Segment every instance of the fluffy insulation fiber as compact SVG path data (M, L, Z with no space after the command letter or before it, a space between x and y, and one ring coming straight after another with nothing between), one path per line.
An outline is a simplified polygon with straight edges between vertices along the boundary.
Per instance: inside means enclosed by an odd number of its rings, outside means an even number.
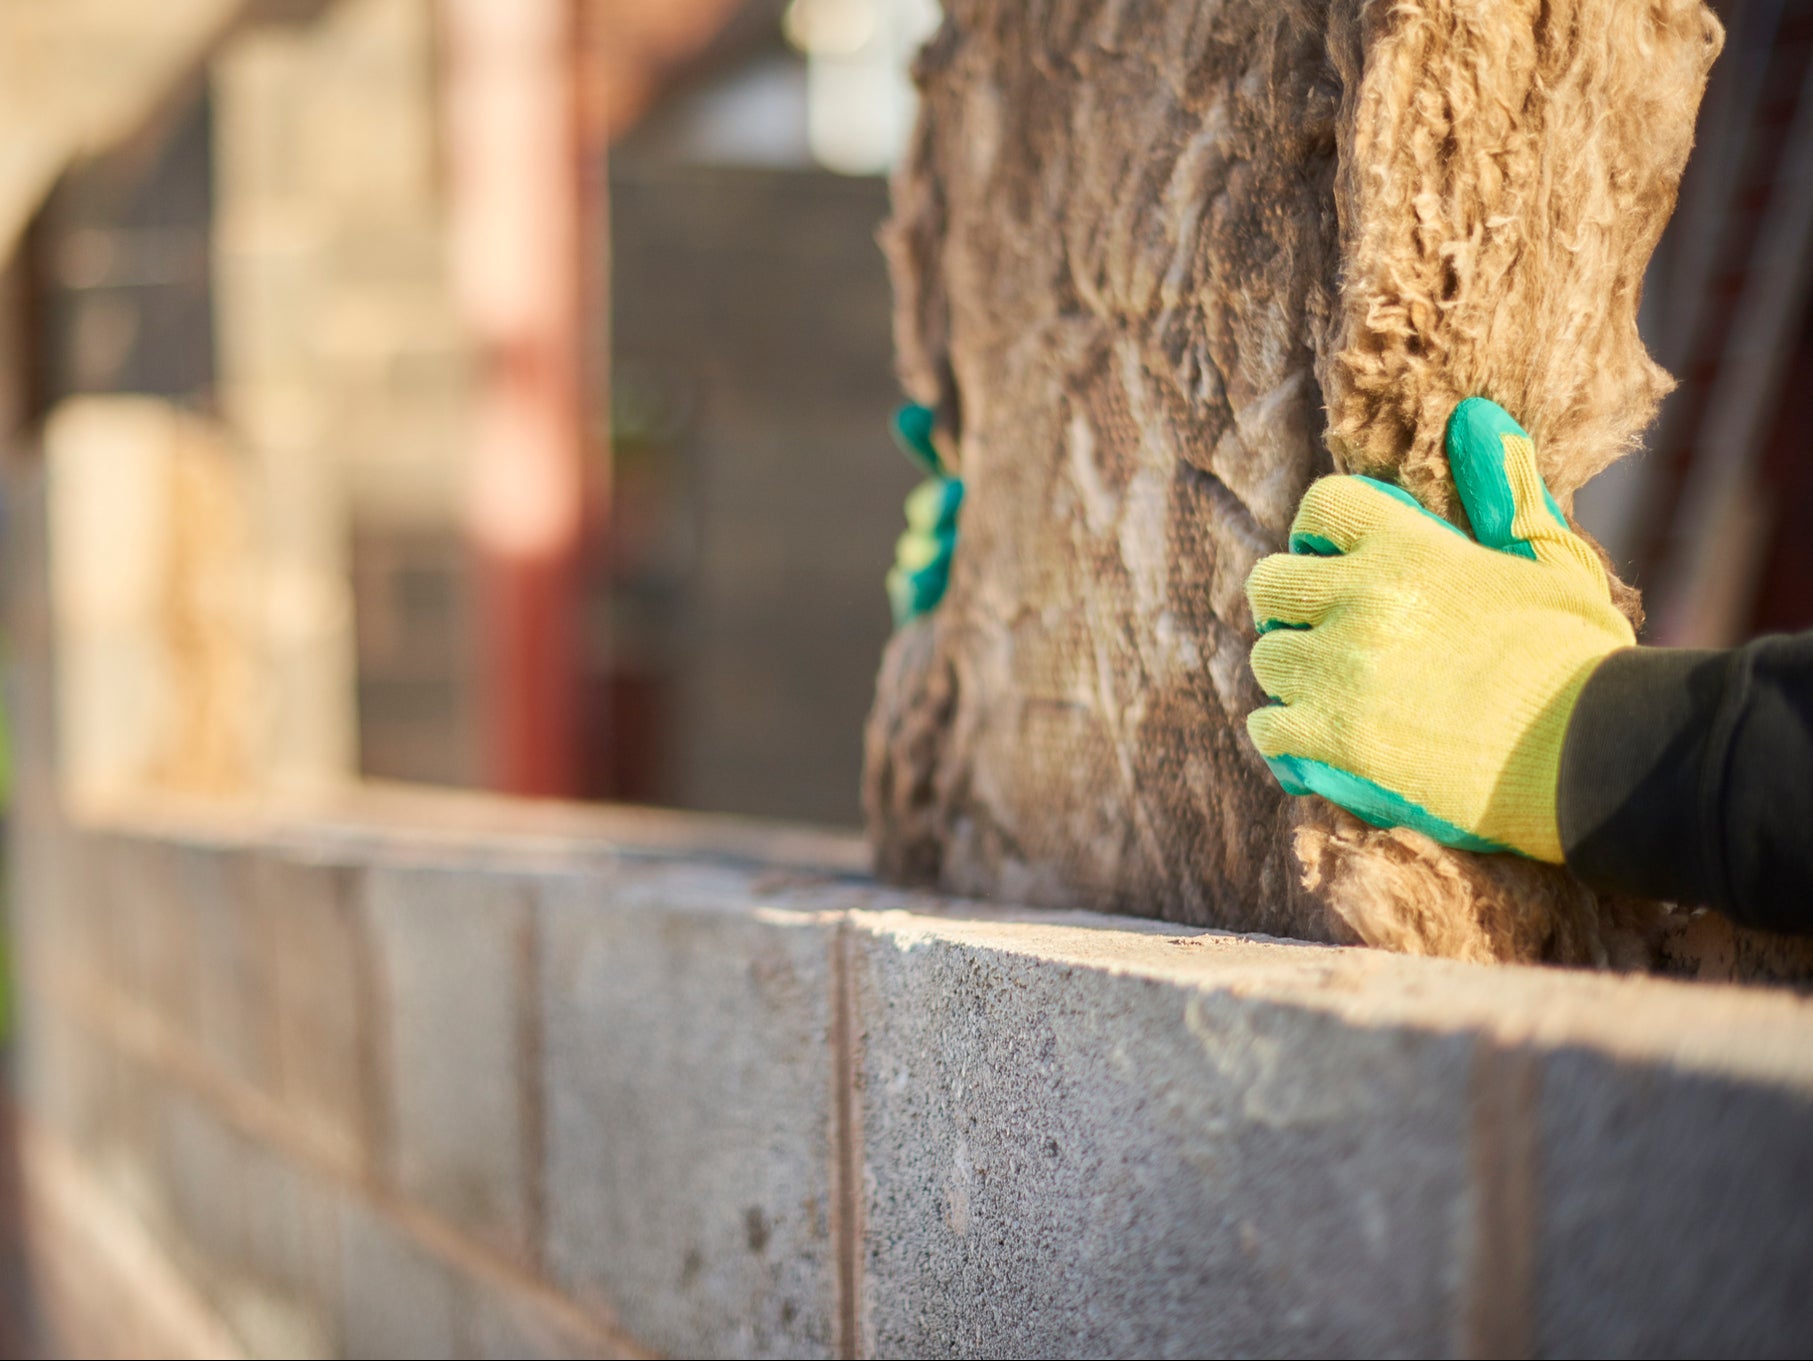
M1600 901L1561 870L1450 852L1410 832L1375 832L1322 803L1285 799L1245 740L1244 715L1262 700L1245 663L1253 637L1241 587L1255 560L1277 549L1308 481L1336 468L1395 478L1444 513L1456 513L1440 442L1448 411L1467 394L1490 394L1530 427L1559 502L1634 443L1670 382L1639 344L1635 316L1645 266L1670 213L1720 29L1701 0L947 0L945 25L920 61L924 108L887 237L898 292L897 344L905 389L940 412L940 435L970 485L947 602L889 648L869 729L866 794L879 869L888 876L963 892L1468 958L1620 962L1658 910Z

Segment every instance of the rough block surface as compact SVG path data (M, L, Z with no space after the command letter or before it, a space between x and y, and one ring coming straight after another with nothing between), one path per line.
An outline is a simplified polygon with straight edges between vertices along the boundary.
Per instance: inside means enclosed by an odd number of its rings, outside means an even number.
M833 1349L831 958L832 927L815 915L765 905L746 874L703 867L659 871L618 870L556 882L545 890L539 947L546 1133L544 1172L547 1267L556 1282L611 1312L629 1334L655 1350L729 1356L829 1355Z
M1813 1346L1813 1298L1807 1273L1813 1254L1813 1089L1753 1084L1723 1072L1677 1072L1655 1059L1632 1064L1590 1049L1552 1055L1543 1066L1540 1105L1540 1173L1534 1337L1540 1354L1694 1356L1780 1354Z
M861 1105L867 1195L864 1297L872 1355L1035 1355L1434 1354L1446 1349L1463 1280L1470 1038L1408 1028L1353 1026L1325 1013L1075 966L944 938L910 922L864 934L856 993L865 1023Z

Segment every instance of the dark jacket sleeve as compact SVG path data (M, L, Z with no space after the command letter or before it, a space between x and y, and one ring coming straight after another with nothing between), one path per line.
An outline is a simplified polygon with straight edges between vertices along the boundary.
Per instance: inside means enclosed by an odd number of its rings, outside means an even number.
M1719 652L1642 648L1616 652L1600 665L1584 689L1566 733L1557 801L1559 827L1568 866L1593 887L1718 908L1744 924L1780 931L1813 932L1813 633L1764 638L1737 649Z

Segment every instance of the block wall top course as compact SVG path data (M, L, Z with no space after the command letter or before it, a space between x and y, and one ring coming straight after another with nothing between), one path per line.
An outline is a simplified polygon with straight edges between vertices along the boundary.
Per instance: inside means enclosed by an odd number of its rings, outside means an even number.
M881 886L868 877L868 849L859 836L744 819L625 806L561 804L398 785L368 784L252 809L159 795L156 802L87 809L76 821L87 830L122 835L129 855L138 843L270 854L280 863L527 873L536 876L601 875L597 891L613 903L669 900L681 889L689 902L740 911L837 914L906 952L935 942L1047 961L1055 967L1101 971L1312 1007L1356 1024L1480 1032L1506 1044L1553 1048L1582 1045L1628 1059L1813 1087L1813 999L1792 990L1541 967L1481 965L1209 930L1090 912L1023 909ZM652 878L605 875L633 865L667 872Z
M867 845L856 835L730 816L690 814L623 805L585 805L500 797L463 791L369 781L311 795L288 796L267 804L227 804L160 793L155 798L74 810L78 823L89 829L204 846L266 848L294 858L335 863L555 869L610 859L691 860L868 880Z

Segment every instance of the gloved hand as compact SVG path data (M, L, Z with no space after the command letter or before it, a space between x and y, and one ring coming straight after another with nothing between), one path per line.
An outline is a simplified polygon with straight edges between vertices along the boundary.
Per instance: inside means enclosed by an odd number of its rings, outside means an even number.
M1249 734L1286 791L1321 795L1377 827L1409 826L1451 846L1474 851L1513 850L1550 863L1564 860L1555 810L1560 760L1569 717L1589 676L1608 654L1636 643L1631 626L1612 603L1606 574L1592 548L1572 532L1537 471L1531 438L1496 404L1474 397L1457 406L1446 433L1451 469L1475 538L1430 513L1401 489L1359 475L1323 478L1309 489L1292 526L1290 551L1261 560L1246 587L1260 637L1251 655L1252 670L1273 704L1249 715Z
M934 414L924 406L908 405L894 416L894 436L904 451L932 475L906 498L906 515L909 528L897 542L896 561L887 578L887 589L897 628L936 608L945 592L957 537L958 514L965 494L962 481L949 475L932 440Z

